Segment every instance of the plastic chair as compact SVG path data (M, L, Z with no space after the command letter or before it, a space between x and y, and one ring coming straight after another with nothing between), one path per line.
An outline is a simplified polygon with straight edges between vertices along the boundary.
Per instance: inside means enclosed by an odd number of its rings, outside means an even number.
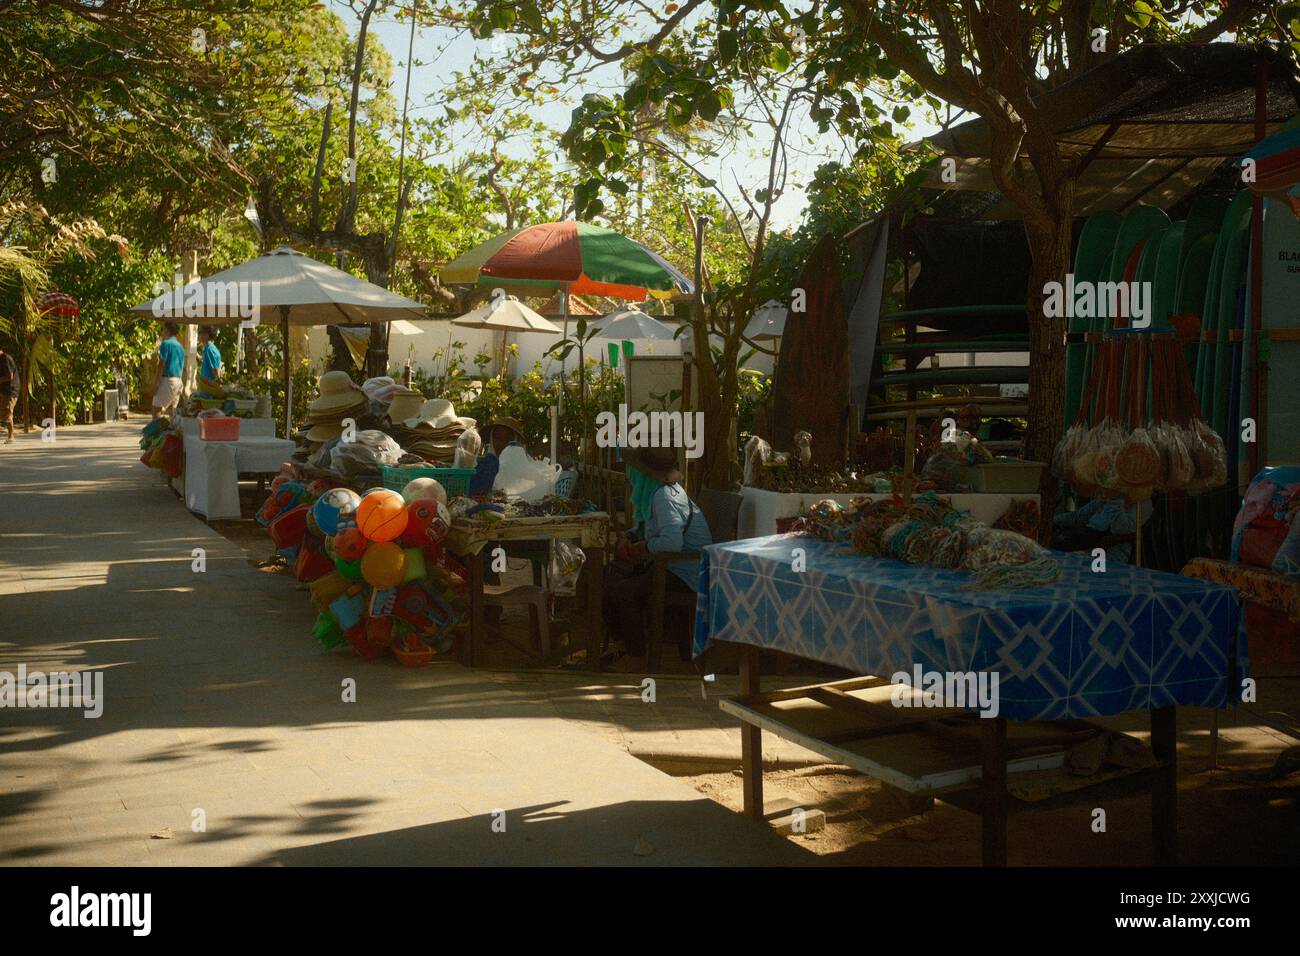
M551 648L548 593L544 588L534 585L516 585L510 586L485 583L483 587L483 600L485 606L501 607L526 605L529 609L530 615L532 641L536 648L544 654L550 652Z
M659 662L658 654L664 631L665 608L670 606L694 610L698 596L670 592L667 587L668 565L684 560L698 560L701 552L692 550L657 552L652 555L652 571L651 622L646 641L647 671L654 672ZM698 507L710 531L712 543L724 543L736 540L739 508L743 497L738 493L709 490L700 492Z

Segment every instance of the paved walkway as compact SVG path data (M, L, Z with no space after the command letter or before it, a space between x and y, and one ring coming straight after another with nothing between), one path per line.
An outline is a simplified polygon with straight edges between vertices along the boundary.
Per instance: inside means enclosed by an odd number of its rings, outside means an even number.
M138 416L134 423L63 428L54 443L43 443L35 432L0 450L0 671L102 670L106 705L98 720L72 710L5 710L0 717L0 863L80 865L145 864L800 864L813 856L630 755L606 734L587 731L531 679L514 680L444 664L418 670L321 651L309 633L314 616L306 596L281 577L256 571L235 546L186 513L171 491L137 461ZM699 686L686 682L658 698L664 708ZM206 552L206 572L191 570L196 547ZM356 681L356 703L343 702L343 683ZM670 728L669 716L646 709L647 720Z

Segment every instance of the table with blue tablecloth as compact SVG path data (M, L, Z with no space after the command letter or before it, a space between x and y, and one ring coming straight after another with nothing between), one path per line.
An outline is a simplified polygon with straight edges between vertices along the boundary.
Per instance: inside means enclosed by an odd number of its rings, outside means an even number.
M920 666L925 671L998 673L1000 717L978 723L1005 727L1005 721L1059 721L1145 710L1152 712L1152 749L1168 771L1160 798L1172 814L1174 706L1185 705L1222 708L1237 700L1247 663L1244 617L1234 588L1114 562L1095 573L1091 556L1053 552L1062 572L1052 585L1013 590L977 590L971 574L856 554L848 546L792 533L710 546L702 556L694 649L697 658L719 641L742 646L742 697L753 700L758 693L757 649L773 650L843 668L855 674L888 676ZM753 811L761 814L761 781L746 782ZM758 727L746 727L746 757L757 757ZM746 772L762 766L746 759Z

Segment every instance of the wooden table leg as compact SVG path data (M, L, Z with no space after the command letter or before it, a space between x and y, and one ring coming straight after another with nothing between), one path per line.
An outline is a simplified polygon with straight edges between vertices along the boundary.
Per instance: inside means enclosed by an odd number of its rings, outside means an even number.
M1158 781L1152 791L1152 840L1154 865L1171 866L1177 862L1177 740L1176 707L1169 706L1150 710L1151 747L1156 759L1161 765Z
M585 565L588 577L587 583L588 593L588 616L587 629L588 633L587 654L588 670L600 672L604 633L603 614L603 572L605 548L585 548L584 552L586 556Z
M485 628L484 611L484 564L485 554L481 552L465 556L469 574L468 593L470 624L468 638L462 651L461 660L467 666L474 666L476 649L483 638Z
M1007 866L1007 731L1006 720L1002 718L980 718L982 763L981 789L982 793L982 856L983 866Z
M743 722L741 727L743 790L743 813L761 821L764 817L764 801L763 797L761 727ZM740 675L741 695L746 697L760 694L760 650L754 646L740 645Z

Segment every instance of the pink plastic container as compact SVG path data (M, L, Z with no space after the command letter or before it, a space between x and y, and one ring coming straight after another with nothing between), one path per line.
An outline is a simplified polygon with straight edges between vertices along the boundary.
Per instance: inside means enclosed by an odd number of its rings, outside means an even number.
M240 437L240 428L242 419L235 417L209 418L198 418L200 439L206 441L237 441Z

